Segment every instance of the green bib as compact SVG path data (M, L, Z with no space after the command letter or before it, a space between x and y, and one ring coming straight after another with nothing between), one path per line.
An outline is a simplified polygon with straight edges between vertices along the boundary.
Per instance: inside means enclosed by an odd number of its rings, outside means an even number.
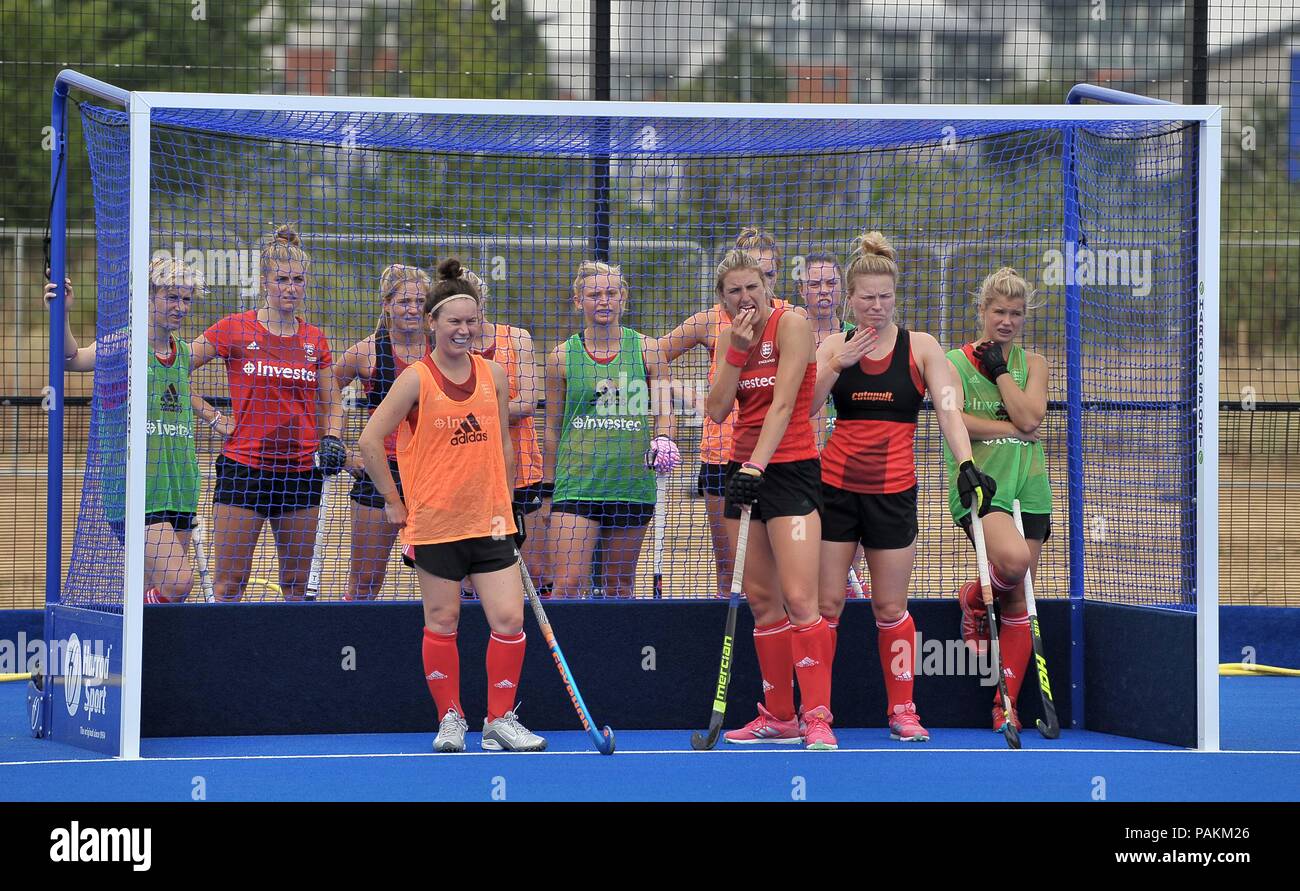
M150 348L148 363L147 410L146 513L171 512L191 514L197 512L200 478L194 440L194 418L190 398L190 352L188 343L175 339L176 356L170 367L164 365ZM125 470L119 479L115 474L105 480L104 499L105 516L111 520L122 520L125 515Z
M562 431L557 453L554 500L615 501L654 504L655 484L652 472L644 465L644 455L651 441L653 421L646 370L642 355L641 335L631 328L622 328L619 354L606 364L597 363L587 352L578 333L566 341L566 392Z
M992 505L1011 513L1013 500L1020 499L1022 512L1029 514L1051 514L1052 494L1047 474L1045 452L1041 442L1030 443L1011 437L994 440L980 441L971 438L972 459L979 468L995 480L997 488ZM990 420L1007 420L998 387L977 370L961 349L953 349L946 354L960 377L963 389L965 413ZM961 504L956 484L957 464L945 440L944 448L949 484L949 507L954 520L959 520L970 511ZM1013 345L1007 360L1007 367L1017 385L1023 390L1028 374L1026 353L1019 345Z

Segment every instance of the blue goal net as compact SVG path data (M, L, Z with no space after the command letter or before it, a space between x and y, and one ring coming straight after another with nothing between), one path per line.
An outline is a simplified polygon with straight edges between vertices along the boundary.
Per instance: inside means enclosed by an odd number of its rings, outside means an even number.
M131 319L128 283L128 196L128 121L124 112L83 103L81 116L94 179L97 243L96 278L70 273L79 298L97 304L94 402L88 444L82 496L64 602L117 610L123 591L122 497L128 460L141 461L148 482L146 586L164 600L363 600L419 597L376 485L359 467L357 438L397 372L426 352L419 308L440 261L455 256L484 300L474 346L509 372L515 501L529 513L524 559L551 597L704 598L725 590L730 553L720 522L719 472L730 458L732 428L704 418L717 332L726 320L714 285L717 262L733 247L751 252L769 276L775 296L807 313L819 340L856 322L845 273L856 237L879 231L897 252L896 322L955 350L982 337L974 300L986 275L1010 266L1035 289L1018 343L1047 360L1049 409L1039 432L1052 493L1051 524L1034 591L1188 609L1196 598L1197 127L1140 121L817 119L722 119L445 113L153 110L150 167L150 319ZM919 527L912 596L948 597L975 574L974 553L950 514L941 435L929 401L914 433ZM131 337L150 335L150 393L126 391ZM127 456L126 405L151 412L149 455ZM332 430L346 451L340 474L322 474L313 459ZM647 469L642 455L658 432L672 436L680 459ZM468 505L478 496L475 480L438 479ZM825 407L810 422L821 445L834 427ZM602 403L619 423L584 422ZM627 398L638 381L653 399Z

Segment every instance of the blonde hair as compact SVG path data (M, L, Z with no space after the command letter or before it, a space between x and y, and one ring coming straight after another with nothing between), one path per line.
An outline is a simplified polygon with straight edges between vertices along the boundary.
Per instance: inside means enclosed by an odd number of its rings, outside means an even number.
M757 227L745 227L737 236L734 243L735 248L742 251L759 250L771 250L774 254L777 267L781 266L782 258L782 253L775 236Z
M206 293L205 274L196 266L186 263L179 258L167 257L158 257L152 260L148 268L148 279L150 290L155 291L171 287L191 288L198 294Z
M285 263L296 262L302 265L305 273L310 266L310 258L301 246L301 240L296 230L291 226L286 224L278 227L272 237L262 245L260 259L260 273L263 279L267 277L272 263Z
M985 277L977 293L975 304L978 312L984 312L995 297L1024 301L1026 310L1037 309L1042 304L1034 302L1037 293L1028 282L1012 267L1004 266Z
M600 261L587 260L580 263L573 284L573 293L575 297L579 294L582 283L586 278L602 275L607 276L618 276L620 280L620 290L625 299L628 295L628 288L619 265L613 265Z
M477 291L481 305L486 302L489 296L489 287L485 280L471 270L462 268L461 279L467 282Z
M873 230L862 234L852 242L850 260L845 276L847 280L846 293L853 291L853 283L859 276L873 274L885 274L896 280L898 275L897 252L889 241L881 232Z
M391 264L384 269L380 278L380 298L385 303L389 303L403 283L414 282L420 285L423 291L423 296L426 302L433 287L432 279L426 271L414 266L399 264ZM373 334L387 329L386 314L382 307Z
M738 248L727 252L717 267L715 274L715 291L721 297L725 277L732 272L740 270L752 270L757 271L765 291L770 299L773 295L766 277L763 273L760 263L745 250Z

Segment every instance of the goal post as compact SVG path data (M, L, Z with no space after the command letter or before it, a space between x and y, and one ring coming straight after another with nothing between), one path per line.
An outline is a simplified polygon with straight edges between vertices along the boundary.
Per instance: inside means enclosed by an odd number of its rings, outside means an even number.
M113 343L114 378L97 370L85 485L70 571L63 571L63 355L52 339L46 640L105 640L101 654L47 667L46 708L52 737L130 758L139 756L147 494L150 263L177 244L219 252L215 268L250 250L279 223L295 223L318 268L310 320L328 333L333 360L375 330L376 283L386 263L435 267L434 250L455 251L507 299L487 304L504 322L533 329L538 361L580 327L570 291L577 260L605 259L630 271L629 327L661 338L693 312L713 306L711 263L745 225L777 232L788 264L825 249L847 259L850 239L867 229L881 229L900 249L899 314L907 326L939 335L946 350L975 337L974 315L961 307L986 274L1014 265L1048 297L1023 339L1052 362L1048 450L1058 521L1034 583L1039 598L1071 598L1071 720L1085 726L1085 608L1112 604L1195 613L1195 746L1217 750L1217 401L1220 108L1128 102L1113 90L1078 94L1105 104L1017 105L820 105L407 99L129 92L65 70L56 81L51 265L54 281L64 280L66 96L77 89L106 104L82 107L95 190L99 288L99 337ZM946 487L933 412L923 411L916 441L924 519L912 596L950 598L972 558L946 512ZM676 472L668 549L685 562L664 572L691 596L710 597L713 571L708 524L684 490L695 488L696 454ZM184 332L189 340L222 315L260 303L243 281L211 283L211 311ZM340 599L347 576L348 542L333 536L324 599ZM107 501L120 496L126 510L122 543L109 534ZM194 375L200 396L225 388L215 365ZM518 269L501 283L484 274L498 250ZM106 712L85 710L86 683L107 692ZM709 361L698 349L671 366L682 377ZM640 598L653 538L647 534L634 573ZM778 294L800 303L799 277L781 273ZM210 516L213 480L204 465L199 517ZM608 159L608 180L596 196L591 165ZM1130 259L1146 278L1114 280ZM1165 479L1194 478L1195 498ZM550 404L537 407L539 442L546 413L565 411ZM50 313L55 332L63 325L63 300ZM213 562L220 565L222 543L208 535Z

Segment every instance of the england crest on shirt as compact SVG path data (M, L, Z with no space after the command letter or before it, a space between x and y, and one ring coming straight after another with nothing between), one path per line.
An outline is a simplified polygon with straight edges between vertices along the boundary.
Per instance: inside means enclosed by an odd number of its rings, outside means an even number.
M309 343L304 346L305 357L309 360L314 361L316 357L314 344Z
M762 359L766 360L771 358L773 353L773 345L771 341L766 341L761 344L760 354Z

